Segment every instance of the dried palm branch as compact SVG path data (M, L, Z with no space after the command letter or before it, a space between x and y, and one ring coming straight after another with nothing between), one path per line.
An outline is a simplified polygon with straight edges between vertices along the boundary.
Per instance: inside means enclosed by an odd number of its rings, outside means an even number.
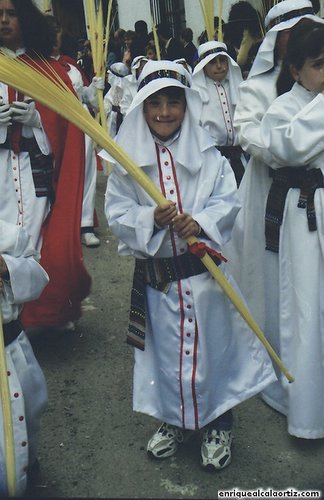
M6 356L2 320L2 314L0 309L0 393L3 422L4 447L6 466L7 489L9 497L14 497L16 490L16 479L15 456L14 438L11 407L11 402L8 379Z
M14 59L0 52L0 81L5 83L32 97L73 123L92 138L95 142L108 152L133 178L149 195L158 205L165 205L166 200L155 184L151 180L133 161L126 153L89 114L83 107L77 98L71 91L67 90L64 84L50 73L48 77L22 60ZM274 361L284 373L288 380L292 383L293 379L273 349L240 297L208 254L208 252L200 259L223 290L226 295L249 326L266 348ZM200 242L195 237L191 237L186 240L189 246ZM20 78L23 73L25 78Z

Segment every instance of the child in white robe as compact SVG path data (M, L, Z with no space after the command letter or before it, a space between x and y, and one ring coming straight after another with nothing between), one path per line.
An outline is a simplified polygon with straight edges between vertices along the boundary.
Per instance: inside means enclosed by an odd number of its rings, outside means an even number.
M5 349L11 405L15 460L15 496L22 496L26 490L28 470L36 464L36 454L40 423L40 419L47 403L47 389L43 373L35 357L29 341L18 320L24 302L38 298L48 281L48 276L35 259L40 256L36 253L31 240L24 228L6 222L0 219L0 304L3 327ZM4 420L0 403L0 495L3 499L8 493L6 470Z
M145 64L149 60L144 56L136 56L132 62L131 67L131 73L125 77L124 86L124 91L122 97L120 101L120 110L123 116L125 116L131 104L133 99L136 94L138 85L138 79L141 72Z
M238 138L233 125L233 119L235 108L237 102L238 88L243 79L240 67L229 55L227 51L227 46L223 43L215 41L211 41L203 44L198 47L198 58L193 73L193 88L198 90L203 103L202 112L199 118L201 124L210 134L213 138L217 147L224 156L228 158L236 177L237 185L239 185L244 173L246 162L242 149L239 145Z
M148 443L147 452L158 459L172 456L190 431L202 430L201 465L214 470L225 468L231 462L232 420L231 408L256 394L275 379L270 360L263 346L251 331L198 258L188 247L186 238L197 234L207 246L210 253L221 251L230 234L239 206L236 194L236 182L228 161L217 150L209 134L195 122L201 103L198 93L190 88L191 76L182 65L168 61L148 61L139 78L139 89L126 116L116 139L137 164L161 190L167 199L164 206L156 207L154 202L120 165L115 166L108 180L105 209L110 228L120 238L119 251L120 255L132 255L136 258L128 340L135 348L133 409L153 416L163 422ZM233 285L235 286L218 254L214 259Z
M118 62L111 65L107 73L107 80L110 86L110 88L104 97L104 108L106 113L108 132L113 139L116 135L122 122L123 116L120 109L120 102L121 102L126 84L125 78L129 72L128 66L120 62Z
M269 167L276 169L277 160L264 142L261 136L261 122L267 110L277 96L277 82L285 55L289 34L293 27L300 23L308 22L324 22L314 14L311 1L306 0L283 0L270 9L265 20L267 32L256 57L248 77L239 87L239 98L234 117L234 123L242 148L251 156L238 192L242 204L242 208L236 219L231 240L225 249L229 260L229 266L256 320L277 353L282 352L278 333L280 329L280 298L278 294L280 278L278 254L266 250L265 231L265 207L272 180L269 174ZM266 387L262 394L266 401L286 401L286 390L282 384L275 383ZM286 366L290 371L294 374L290 366Z
M323 277L324 263L324 176L324 137L323 133L324 101L324 23L311 23L300 24L292 29L288 43L285 66L289 67L293 77L296 82L290 91L279 96L268 109L261 123L261 137L266 149L274 156L276 163L269 171L272 183L268 192L264 221L264 213L260 214L264 222L266 243L266 257L277 260L277 275L265 283L278 298L279 324L276 343L279 347L282 359L294 375L295 382L288 385L282 378L272 386L272 390L263 394L265 401L277 410L287 416L288 433L301 438L324 438L324 336L323 323L324 301ZM265 250L262 241L254 246L255 255Z

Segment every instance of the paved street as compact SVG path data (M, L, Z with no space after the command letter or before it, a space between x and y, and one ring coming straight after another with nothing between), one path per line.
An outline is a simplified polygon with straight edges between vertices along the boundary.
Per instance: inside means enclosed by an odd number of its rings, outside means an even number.
M297 440L287 435L285 419L268 407L257 397L239 406L235 411L234 443L232 464L220 473L209 473L201 469L199 462L200 452L199 436L181 448L176 456L162 461L149 460L145 451L147 441L158 424L150 417L133 413L131 400L133 352L125 342L133 259L117 257L117 239L108 231L102 209L106 179L101 172L98 179L97 206L100 223L99 231L101 246L96 249L85 248L84 254L87 267L93 278L92 294L84 303L83 315L74 332L43 332L32 337L33 346L47 378L49 393L49 405L43 420L39 457L41 469L38 477L27 493L29 498L84 498L117 499L121 498L158 499L217 499L219 489L238 488L245 489L270 488L324 489L324 440L312 441Z

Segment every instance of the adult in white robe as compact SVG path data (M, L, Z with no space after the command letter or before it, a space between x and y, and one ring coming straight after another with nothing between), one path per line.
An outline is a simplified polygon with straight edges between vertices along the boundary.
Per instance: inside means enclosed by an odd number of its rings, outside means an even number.
M196 430L202 428L234 406L256 394L276 378L270 360L264 348L226 297L208 271L170 283L165 293L146 286L147 312L145 350L135 349L133 408L177 427ZM150 61L145 65L138 84L145 83L134 99L117 137L117 141L166 196L194 218L204 231L203 242L219 252L230 237L233 224L239 207L234 176L227 160L215 149L213 140L195 121L200 104L199 96L195 91L186 87L180 80L162 76L165 70L181 74L189 83L192 79L183 66L167 61ZM120 240L119 255L132 255L138 259L169 257L178 257L188 252L187 243L167 227L157 231L154 222L155 203L118 164L108 179L105 210L110 227ZM143 116L143 100L163 87L172 85L186 89L187 109L179 132L164 143L153 137ZM221 264L221 269L235 288L235 283L229 275L225 264Z
M110 88L104 97L104 107L107 118L107 126L109 134L113 139L117 133L122 120L120 105L124 92L126 77L129 73L129 69L127 65L118 61L117 63L112 64L107 72L107 80L110 86Z
M123 94L120 103L120 108L121 114L125 116L137 92L138 83L138 79L141 71L145 63L149 60L144 56L136 56L132 62L131 67L131 73L125 77L124 82Z
M23 331L5 347L12 416L14 439L16 483L16 496L20 496L25 492L27 481L27 468L33 465L36 459L36 451L39 433L41 415L47 403L47 389L43 373L35 357L29 341L25 333ZM48 276L35 259L39 257L34 248L31 238L24 229L0 219L0 254L5 263L8 270L9 277L0 277L2 284L0 291L0 305L4 327L17 319L22 308L24 302L36 299L48 282ZM0 493L1 497L7 496L6 462L5 453L3 415L0 405Z

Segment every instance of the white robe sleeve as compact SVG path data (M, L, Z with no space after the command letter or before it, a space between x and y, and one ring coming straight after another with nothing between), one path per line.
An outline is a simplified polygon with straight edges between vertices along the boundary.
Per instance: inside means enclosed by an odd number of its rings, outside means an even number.
M155 232L154 219L154 212L156 205L152 204L143 205L139 204L137 194L132 180L129 175L124 175L118 172L118 167L115 167L108 180L106 193L105 206L105 212L109 225L114 233L118 236L122 243L119 248L120 255L133 255L137 257L143 257L154 256L159 249L163 241L166 236L167 230L163 229Z
M276 99L263 118L261 126L261 135L264 142L265 146L275 158L282 166L305 166L315 160L319 155L323 154L324 147L323 132L324 102L324 94L319 94L309 102L301 106L294 96L291 92Z
M44 269L37 262L33 257L11 257L13 256L3 254L2 256L7 265L10 277L10 282L5 284L5 292L8 298L11 303L19 304L36 299L41 293L48 282L48 276Z
M9 274L10 280L4 282L4 302L11 304L18 304L35 299L39 296L49 280L48 275L35 259L39 256L32 245L31 238L24 229L4 222L0 220L0 229L1 233L0 242L0 252L7 266Z
M272 166L274 159L270 152L266 148L263 142L260 131L260 127L262 119L267 109L276 97L274 77L268 75L267 78L257 77L249 79L241 83L239 87L239 96L238 103L235 109L234 118L234 126L235 130L238 135L239 142L242 148L249 154L255 158L267 164Z
M213 243L217 251L222 251L223 247L230 239L235 219L241 207L237 193L237 184L231 167L227 159L223 156L217 155L220 166L218 173L211 187L211 192L209 196L205 196L205 203L197 212L194 206L192 216L198 223ZM211 151L209 161L212 165L215 161L216 151L212 151L215 155ZM206 181L210 184L212 177L208 175ZM199 200L201 194L197 191L197 199Z

